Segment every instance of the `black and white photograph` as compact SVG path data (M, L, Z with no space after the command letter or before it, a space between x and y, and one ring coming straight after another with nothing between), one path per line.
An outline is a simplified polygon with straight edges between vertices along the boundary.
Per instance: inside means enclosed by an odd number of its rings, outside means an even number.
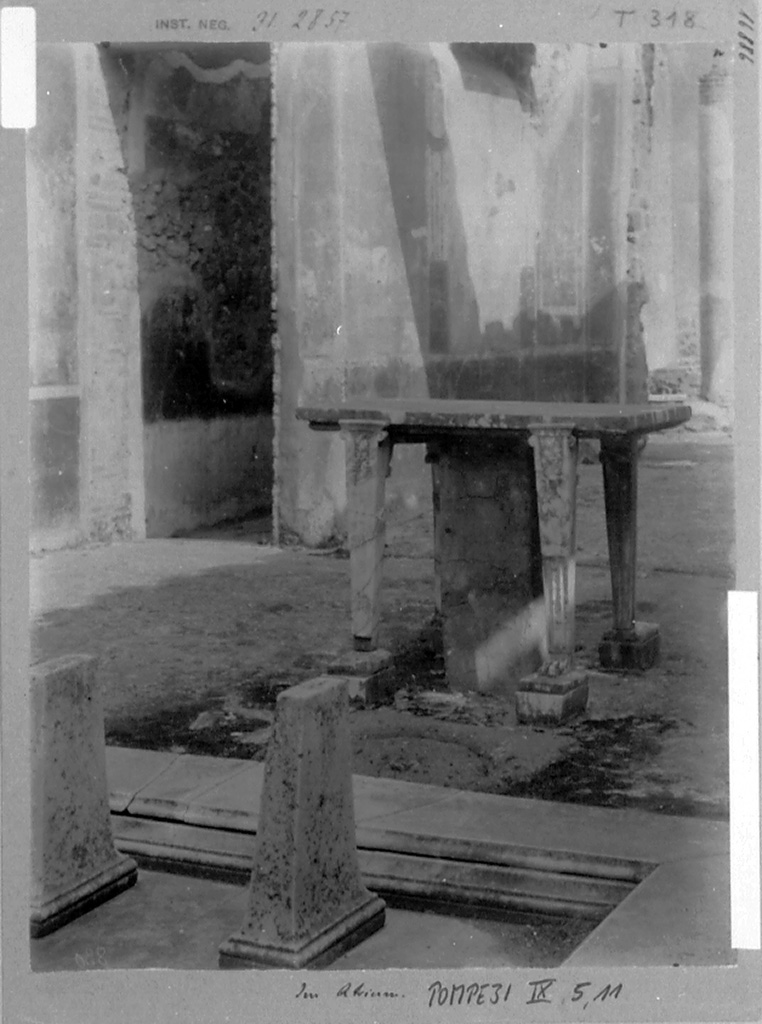
M626 1020L678 1019L751 1019L760 1011L759 968L759 219L756 6L722 17L707 4L617 9L579 3L579 25L500 8L477 35L463 10L408 37L403 18L364 23L361 11L180 2L114 21L77 14L67 38L36 11L34 123L1 129L4 166L20 171L14 200L2 179L9 318L3 334L0 564L3 690L3 955L22 972L3 997L9 1021L258 1020Z

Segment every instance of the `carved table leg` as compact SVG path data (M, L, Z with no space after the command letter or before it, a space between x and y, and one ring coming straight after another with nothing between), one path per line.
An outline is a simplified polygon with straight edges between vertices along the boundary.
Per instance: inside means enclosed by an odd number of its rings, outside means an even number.
M523 680L517 696L517 714L520 721L562 721L585 709L588 692L586 673L574 670L576 537L576 495L578 442L570 425L532 425L530 442L534 448L547 635L547 658L538 673Z
M614 617L613 628L605 633L599 648L601 667L617 669L647 669L653 665L659 654L659 630L656 624L635 621L636 552L637 548L637 477L638 439L634 435L602 437L600 458L602 463Z
M576 494L578 441L569 428L533 428L530 444L534 449L543 573L548 649L548 659L545 669L565 671L572 667L574 654L574 633L576 546Z
M385 538L385 481L389 472L392 444L384 427L373 421L345 421L340 424L346 447L348 540L350 559L352 629L354 649L358 651L376 650L380 615L380 590Z

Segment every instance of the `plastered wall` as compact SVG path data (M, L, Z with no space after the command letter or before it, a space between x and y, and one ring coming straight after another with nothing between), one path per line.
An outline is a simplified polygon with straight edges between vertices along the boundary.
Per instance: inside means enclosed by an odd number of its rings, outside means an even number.
M213 50L210 67L199 66L184 54L147 54L116 46L65 45L40 47L40 117L28 146L33 498L33 546L38 548L163 534L269 507L272 481L272 366L270 161L271 157L269 47L241 55Z
M39 52L40 81L44 88L38 125L30 135L28 153L30 344L32 379L33 548L143 536L145 531L140 370L136 232L118 132L110 105L120 86L109 63L102 63L97 47L83 44L72 46L41 46Z
M478 46L379 44L281 45L276 70L276 246L278 265L278 433L276 471L278 517L281 528L315 543L341 531L345 500L341 441L335 436L313 434L293 416L298 405L329 405L357 396L642 402L647 396L647 362L641 313L646 296L642 247L647 230L652 75L647 47L524 47L508 70ZM426 472L409 454L411 472Z

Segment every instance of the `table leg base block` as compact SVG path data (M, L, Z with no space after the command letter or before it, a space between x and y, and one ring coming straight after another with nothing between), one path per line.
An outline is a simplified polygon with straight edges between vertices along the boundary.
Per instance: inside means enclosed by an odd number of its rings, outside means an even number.
M355 686L350 685L349 691L350 697L355 696L362 700L366 705L381 705L393 703L397 691L400 687L397 675L392 668L378 672L366 677L354 677Z
M622 670L646 670L652 667L658 659L660 650L660 637L658 624L635 622L632 630L611 630L605 633L599 648L599 656L601 667L605 669Z
M352 651L342 654L327 666L327 675L347 677L348 683L349 698L358 698L368 704L383 704L392 702L397 688L397 678L394 669L394 659L392 654L383 648L367 652Z
M385 669L370 675L360 675L340 674L333 672L323 678L345 683L349 700L360 700L364 705L379 705L392 703L398 688L398 678L393 669Z
M572 671L556 677L545 676L540 672L523 679L516 694L516 712L518 722L522 724L560 724L583 713L586 709L588 697L588 678L586 673L579 671Z
M393 662L393 655L388 650L380 648L372 649L357 648L341 654L328 665L327 670L328 675L351 675L370 676L392 666Z
M278 968L296 970L306 968L321 968L327 966L349 950L358 945L385 925L385 902L374 895L370 900L333 924L321 934L302 944L286 942L279 946L272 944L258 943L255 938L243 932L233 936L220 947L218 964L221 969L255 969Z
M355 652L373 652L377 647L376 641L371 638L358 636L353 636L353 647Z
M118 861L99 873L96 877L55 898L38 907L33 907L30 916L30 936L34 939L48 935L133 886L137 882L138 870L135 862L131 857L121 856Z

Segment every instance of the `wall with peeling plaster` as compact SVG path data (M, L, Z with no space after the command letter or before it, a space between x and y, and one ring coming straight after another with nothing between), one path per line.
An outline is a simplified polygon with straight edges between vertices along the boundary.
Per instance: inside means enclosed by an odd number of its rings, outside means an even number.
M169 51L140 56L133 66L125 146L138 235L143 407L146 424L145 455L147 535L158 536L270 507L272 480L272 323L270 167L271 163L270 75L268 53L252 55L243 47L236 62L208 69L195 51Z
M144 408L147 421L197 416L202 418L271 410L271 240L270 183L271 142L269 65L264 63L217 81L204 79L205 72L185 54L172 51L142 60L136 69L130 109L129 176L138 230L142 326Z

